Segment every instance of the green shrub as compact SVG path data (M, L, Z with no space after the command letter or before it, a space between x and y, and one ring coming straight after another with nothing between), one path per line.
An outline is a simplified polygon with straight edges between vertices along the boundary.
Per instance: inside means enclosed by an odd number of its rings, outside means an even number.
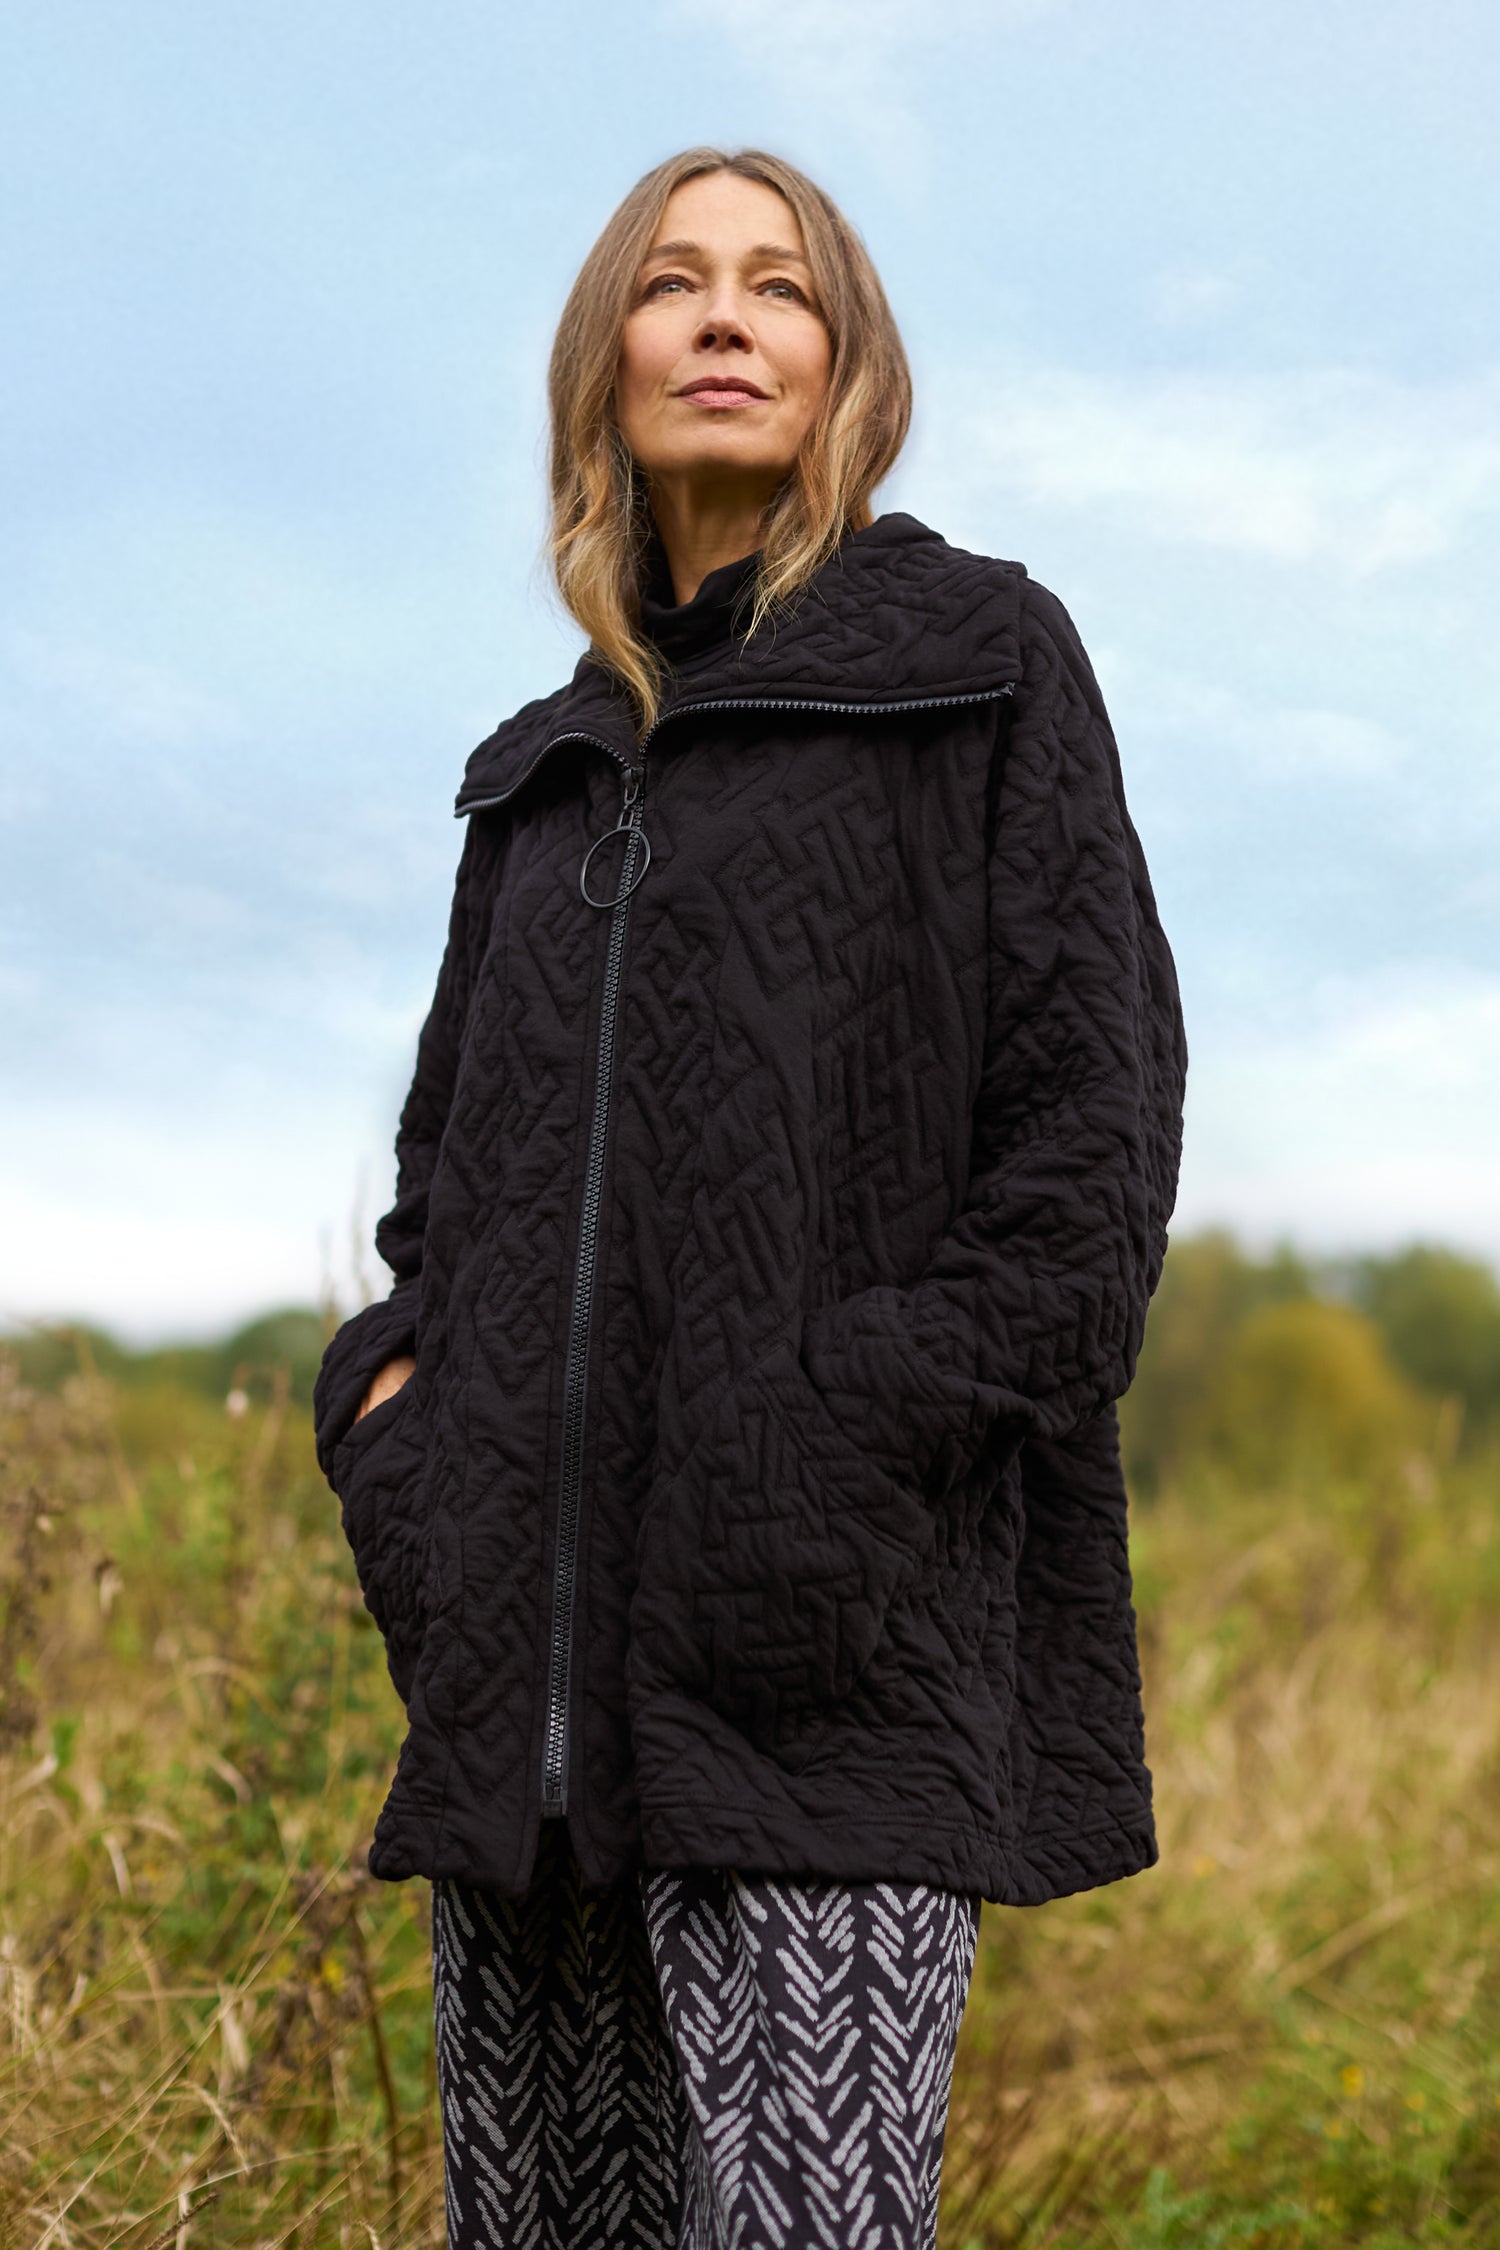
M1201 1441L1206 1452L1247 1487L1364 1478L1395 1468L1433 1434L1432 1409L1392 1367L1374 1323L1350 1308L1311 1299L1263 1306L1248 1315L1230 1336L1202 1412Z

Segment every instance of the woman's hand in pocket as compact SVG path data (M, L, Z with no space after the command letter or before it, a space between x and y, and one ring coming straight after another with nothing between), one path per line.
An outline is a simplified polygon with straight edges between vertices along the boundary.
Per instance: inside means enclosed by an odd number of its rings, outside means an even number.
M389 1360L373 1378L362 1400L355 1418L356 1423L375 1407L396 1394L410 1377L415 1367L415 1359L409 1355L402 1355Z

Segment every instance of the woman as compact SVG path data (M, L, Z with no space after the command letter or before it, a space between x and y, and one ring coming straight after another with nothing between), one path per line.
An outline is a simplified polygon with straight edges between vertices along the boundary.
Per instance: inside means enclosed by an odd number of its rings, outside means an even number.
M932 2243L953 2054L983 1898L1019 1906L1115 1880L1155 1860L1114 1404L1130 1380L1176 1187L1185 1056L1177 990L1099 693L1067 613L1019 567L958 551L909 516L870 511L909 420L906 359L868 255L822 192L775 158L694 150L652 171L609 220L565 307L551 364L554 561L563 597L591 641L568 686L510 718L474 753L456 806L466 825L447 945L398 1135L398 1198L376 1232L396 1286L334 1337L318 1385L317 1437L409 1726L369 1859L379 1877L433 1879L438 2048L452 2244L895 2250Z

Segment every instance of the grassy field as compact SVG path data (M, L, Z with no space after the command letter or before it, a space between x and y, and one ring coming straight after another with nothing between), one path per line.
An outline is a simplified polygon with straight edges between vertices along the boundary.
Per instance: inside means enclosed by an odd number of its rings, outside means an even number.
M1206 1457L1136 1506L1134 1548L1162 1864L1137 1879L1035 1911L986 1908L949 2122L943 2248L1500 2243L1500 1455L1458 1447L1441 1413L1381 1463L1233 1478ZM360 1856L399 1738L399 1712L287 1379L256 1376L242 1412L169 1376L129 1385L90 1371L35 1390L0 1353L0 2250L209 2250L210 2245L440 2245L441 2199L427 1992L426 1886L372 1883Z

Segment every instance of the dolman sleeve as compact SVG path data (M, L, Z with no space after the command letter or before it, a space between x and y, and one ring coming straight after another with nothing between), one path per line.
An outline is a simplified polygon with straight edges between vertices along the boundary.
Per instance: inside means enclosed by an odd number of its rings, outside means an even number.
M866 1443L938 1496L963 1477L987 1445L1065 1438L1129 1387L1163 1256L1178 1177L1187 1055L1178 984L1138 836L1128 813L1114 735L1089 661L1068 612L1052 593L1028 580L1021 612L1022 677L995 753L1000 762L989 856L987 1045L973 1122L970 1175L961 1208L912 1286L874 1286L809 1314L802 1335L803 1367L831 1404L857 1413Z

